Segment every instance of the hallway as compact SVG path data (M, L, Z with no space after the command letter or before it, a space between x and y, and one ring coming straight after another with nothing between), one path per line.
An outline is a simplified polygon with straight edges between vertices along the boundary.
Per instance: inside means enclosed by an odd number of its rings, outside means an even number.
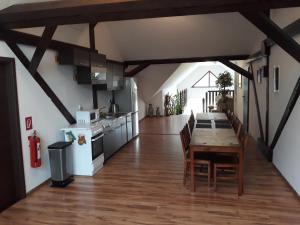
M76 177L74 182L65 189L54 189L45 184L27 197L0 215L0 225L38 225L42 224L61 225L91 225L98 224L109 225L118 224L122 225L139 224L169 225L174 224L229 224L242 225L258 224L295 225L300 223L300 203L291 190L270 163L266 162L262 155L256 149L252 141L246 151L245 186L245 194L238 198L236 186L224 183L216 192L212 190L208 191L204 180L200 180L197 184L197 189L195 193L191 193L188 184L185 188L182 183L183 173L183 163L181 145L178 133L186 119L179 116L164 118L146 118L141 123L141 133L139 137L127 145L109 161L101 171L95 177Z

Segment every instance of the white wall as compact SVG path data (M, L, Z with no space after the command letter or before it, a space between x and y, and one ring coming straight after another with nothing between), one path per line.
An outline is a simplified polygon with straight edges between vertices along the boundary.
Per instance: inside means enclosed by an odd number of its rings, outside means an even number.
M169 65L152 65L148 67L136 75L138 89L139 103L139 110L142 109L139 113L139 120L143 119L147 114L147 108L149 104L152 104L154 108L159 107L162 115L163 110L163 95L162 90L159 90L164 83L173 73L177 68L179 64L171 64Z
M269 110L269 145L271 143L290 97L294 87L300 75L300 64L290 56L282 49L277 45L271 48L269 83L269 99L270 103ZM298 176L296 171L300 171L300 153L299 149L300 143L298 132L300 124L300 102L298 101L291 116L286 125L274 150L273 163L283 175L293 188L300 194L300 177ZM283 27L293 22L300 17L300 8L293 8L291 9L279 9L271 11L271 19L281 27ZM265 132L265 114L266 92L267 78L262 78L262 84L257 84L256 70L265 63L261 60L254 63L253 64L259 104L261 112L262 124ZM249 132L255 138L259 138L259 130L256 109L252 84L250 86ZM279 93L273 93L273 68L276 64L280 66L280 70ZM298 36L294 39L300 43L300 36Z
M62 132L59 130L69 124L55 106L31 76L5 43L0 41L0 56L16 58L16 67L18 94L21 134L23 155L26 187L27 192L39 185L50 177L49 161L48 157L47 146L55 142L63 139ZM71 66L64 66L58 65L55 59L57 52L48 50L44 56L38 70L42 76L58 97L66 107L74 116L79 104L87 109L92 108L92 93L91 86L85 85L78 85L74 79L74 68ZM30 168L30 162L27 137L31 135L32 131L26 131L24 121L26 116L32 116L33 120L33 127L38 133L41 139L42 155L42 167L36 169ZM88 40L87 31L83 25L77 26L62 26L57 30L54 37L59 40L85 46L89 46ZM98 40L102 42L98 44L100 52L105 52L109 58L119 60L120 56L116 48L111 47L113 43L104 31ZM108 105L108 101L111 97L111 93L105 92L99 92L99 105ZM26 46L20 46L30 60L35 48ZM42 29L38 28L34 29L27 29L24 31L36 34L41 34ZM78 29L82 26L83 29ZM100 32L101 29L96 31ZM105 43L107 40L107 46Z

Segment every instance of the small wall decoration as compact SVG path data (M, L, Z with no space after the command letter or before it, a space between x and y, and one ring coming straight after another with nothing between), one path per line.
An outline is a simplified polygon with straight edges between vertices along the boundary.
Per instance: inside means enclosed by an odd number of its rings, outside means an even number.
M259 83L260 85L262 77L262 71L263 73L262 68L261 68L257 70L257 83Z
M277 92L279 92L279 82L280 70L279 66L274 66L273 73L273 83L274 87L273 91L276 93Z
M85 135L78 135L78 143L79 145L83 145L86 144L86 140Z
M238 87L241 88L242 88L242 75L239 74L238 77Z
M26 117L25 120L26 131L34 129L33 128L32 121L32 117Z

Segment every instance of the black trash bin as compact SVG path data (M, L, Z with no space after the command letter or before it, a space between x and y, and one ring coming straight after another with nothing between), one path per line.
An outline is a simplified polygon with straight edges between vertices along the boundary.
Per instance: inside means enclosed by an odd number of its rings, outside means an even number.
M73 181L73 165L72 154L70 146L72 145L72 142L58 142L48 146L49 154L50 165L51 171L52 187L65 187L70 183Z

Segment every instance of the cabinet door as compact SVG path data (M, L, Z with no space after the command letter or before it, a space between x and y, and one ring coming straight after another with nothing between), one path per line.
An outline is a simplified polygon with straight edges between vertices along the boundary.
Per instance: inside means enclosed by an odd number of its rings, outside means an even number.
M123 124L122 125L122 146L126 144L127 142L127 130L126 123L125 123Z
M132 123L133 122L129 121L127 123L127 141L129 142L132 138Z
M104 157L105 161L111 157L113 155L114 151L115 139L114 141L115 137L115 133L114 130L112 130L107 132L106 132L104 136L103 142L104 146Z
M121 124L119 127L115 128L115 137L116 149L115 147L114 152L118 151L119 149L122 145L122 131Z
M107 61L106 66L107 71L106 72L106 78L107 86L107 90L114 90L113 85L113 64L109 61Z
M74 49L73 52L74 56L73 54L74 60L74 65L78 66L82 66L89 67L90 65L90 59L89 52L84 50L78 49Z

